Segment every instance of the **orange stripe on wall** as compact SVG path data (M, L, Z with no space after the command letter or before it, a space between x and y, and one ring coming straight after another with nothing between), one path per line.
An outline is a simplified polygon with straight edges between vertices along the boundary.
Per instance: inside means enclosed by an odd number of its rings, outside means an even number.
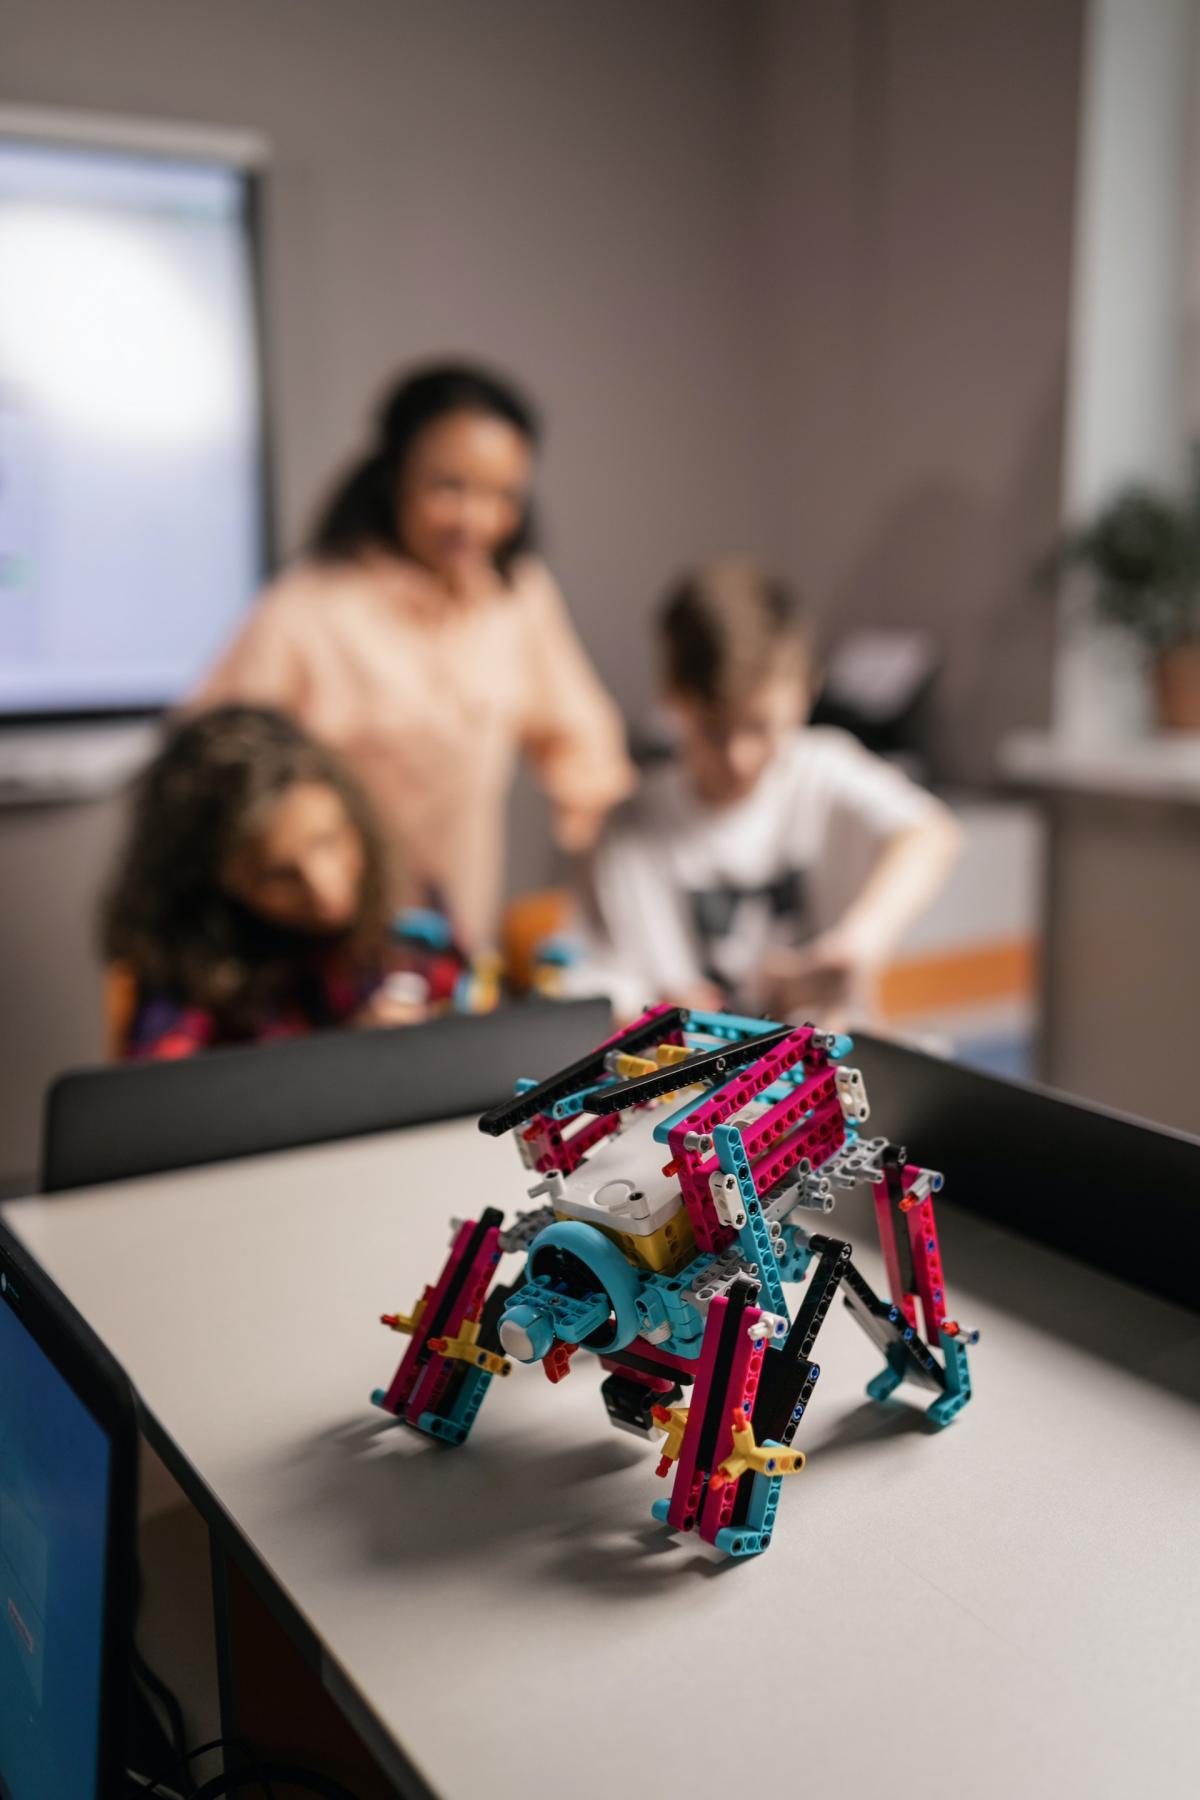
M1032 998L1037 986L1037 944L1033 938L1022 938L902 961L885 968L880 978L879 1003L882 1014L892 1019L915 1013L998 1000Z

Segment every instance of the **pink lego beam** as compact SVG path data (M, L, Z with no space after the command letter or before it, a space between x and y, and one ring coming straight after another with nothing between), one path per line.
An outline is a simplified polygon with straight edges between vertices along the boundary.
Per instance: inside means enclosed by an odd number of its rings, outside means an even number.
M801 1060L809 1050L813 1034L811 1027L800 1027L726 1085L710 1095L672 1129L668 1141L698 1250L723 1250L735 1234L718 1220L708 1186L708 1176L718 1167L715 1157L704 1158L684 1148L684 1138L691 1133L710 1133L715 1125L726 1123L732 1115Z
M746 1329L740 1336L728 1380L723 1412L712 1461L714 1471L733 1450L732 1417L735 1407L742 1407L748 1419L752 1412L765 1349L765 1339L752 1342ZM700 1525L700 1538L715 1545L717 1532L730 1523L739 1486L738 1481L726 1481L715 1490L710 1482L703 1497ZM747 1327L754 1321L748 1311L746 1318Z
M693 1530L698 1523L705 1477L712 1471L697 1467L697 1451L704 1418L712 1392L722 1326L728 1302L723 1294L711 1300L694 1384L689 1404L689 1416L678 1456L667 1521L675 1530ZM752 1349L747 1330L760 1316L761 1309L750 1305L742 1313L743 1330L733 1366L744 1371L745 1363L741 1347ZM739 1392L731 1379L727 1384L727 1391ZM726 1434L732 1444L731 1431Z
M833 1100L816 1109L812 1117L790 1135L760 1157L752 1166L756 1187L761 1195L773 1187L803 1159L807 1159L816 1169L845 1143L845 1122L840 1103L835 1096Z
M927 1341L936 1348L946 1316L944 1281L932 1199L927 1198L908 1211L907 1219L917 1291L920 1297ZM903 1171L906 1192L921 1172L918 1167L908 1164Z
M572 1174L592 1148L620 1129L622 1119L619 1113L590 1117L567 1137L558 1122L543 1114L538 1114L524 1130L523 1139L532 1149L535 1169L541 1174L555 1168L565 1175Z
M817 1069L807 1079L756 1119L741 1128L743 1146L751 1162L775 1141L783 1138L804 1120L807 1113L832 1102L838 1103L835 1071L826 1065Z
M886 1182L881 1180L872 1189L881 1248L887 1274L889 1292L893 1303L901 1309L908 1324L915 1329L917 1324L915 1295L904 1288L901 1275L892 1208ZM906 1184L910 1176L907 1166L903 1175ZM911 1240L911 1222L909 1226Z
M460 1225L444 1267L435 1285L425 1289L425 1304L420 1321L384 1399L384 1409L397 1415L403 1408L406 1419L415 1424L423 1412L433 1410L453 1371L453 1363L433 1352L425 1361L421 1356L430 1323L463 1264L477 1221L467 1220ZM488 1229L477 1249L457 1297L441 1325L439 1334L455 1338L464 1319L481 1307L495 1267L499 1259L498 1226Z

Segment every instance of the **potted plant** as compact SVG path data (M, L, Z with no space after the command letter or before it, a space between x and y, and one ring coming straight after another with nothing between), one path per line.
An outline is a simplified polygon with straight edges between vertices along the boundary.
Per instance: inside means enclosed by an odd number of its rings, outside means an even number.
M1093 579L1092 610L1099 619L1127 628L1146 649L1150 659L1161 727L1171 730L1200 730L1200 453L1192 458L1192 493L1182 502L1143 486L1131 486L1121 491L1083 528L1068 535L1052 559L1052 573L1074 566L1086 570Z

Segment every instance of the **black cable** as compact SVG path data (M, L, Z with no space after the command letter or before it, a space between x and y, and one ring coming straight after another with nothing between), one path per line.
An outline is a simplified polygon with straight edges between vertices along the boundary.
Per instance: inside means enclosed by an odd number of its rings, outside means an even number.
M151 1792L151 1781L149 1776L138 1770L128 1766L125 1769L127 1800L140 1800ZM164 1800L184 1800L182 1794L173 1789L160 1789Z
M234 1737L222 1736L210 1740L185 1752L158 1775L145 1791L147 1796L152 1796L176 1769L187 1765L200 1756L220 1748L237 1750L251 1766L254 1761L254 1752L244 1740ZM274 1790L267 1779L260 1777L260 1785L267 1800L275 1800Z
M194 1786L186 1772L186 1729L181 1705L172 1690L149 1666L135 1644L132 1648L132 1666L135 1677L159 1702L167 1717L169 1739L178 1761L185 1765L183 1787L186 1794Z
M318 1775L311 1771L283 1763L263 1762L248 1770L224 1774L214 1778L196 1791L194 1800L219 1800L256 1779L265 1779L286 1783L322 1797L326 1800L358 1800L358 1796L331 1778Z

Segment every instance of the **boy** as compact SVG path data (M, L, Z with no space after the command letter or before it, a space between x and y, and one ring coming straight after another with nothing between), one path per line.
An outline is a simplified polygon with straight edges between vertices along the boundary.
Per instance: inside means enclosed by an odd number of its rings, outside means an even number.
M844 1024L850 1004L862 1009L867 982L941 886L957 853L960 832L946 808L840 730L805 726L813 686L810 635L789 591L747 562L724 562L702 569L669 594L658 620L663 695L679 732L679 757L648 774L639 792L614 815L587 871L585 959L571 974L573 991L607 990L624 1017L659 998L706 1010L722 1006L784 1018L800 1013L828 1027Z

